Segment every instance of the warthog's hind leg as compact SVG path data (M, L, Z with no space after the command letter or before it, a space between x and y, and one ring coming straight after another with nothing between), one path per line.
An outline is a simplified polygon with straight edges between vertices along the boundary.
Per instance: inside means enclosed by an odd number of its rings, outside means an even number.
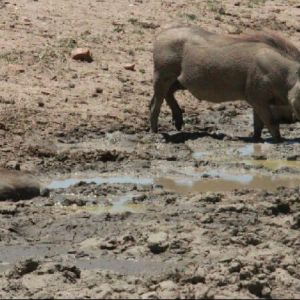
M281 134L280 136L279 124L278 124L273 117L270 107L267 105L263 105L261 104L259 105L252 103L253 106L255 111L255 114L257 114L256 120L257 124L256 123L257 127L256 132L257 134L261 133L262 128L263 124L267 127L275 143L276 142L277 143L282 141ZM254 120L254 124L255 126L255 122Z
M185 88L177 81L174 83L173 83L168 92L166 96L166 101L172 112L172 116L173 122L177 130L181 131L183 124L184 124L183 119L182 111L174 95L175 92L179 90L184 90Z
M154 79L154 94L150 104L150 121L151 131L155 133L158 131L158 119L161 107L162 104L165 97L166 97L171 85L172 85L172 81L165 78L160 78L160 76L156 75Z
M258 115L253 108L253 116L254 128L254 132L253 137L252 135L254 141L258 141L261 140L262 131L264 127L264 123L263 123Z

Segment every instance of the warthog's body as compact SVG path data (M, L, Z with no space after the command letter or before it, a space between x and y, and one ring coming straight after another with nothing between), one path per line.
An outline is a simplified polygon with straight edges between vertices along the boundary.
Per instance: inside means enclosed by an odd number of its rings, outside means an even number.
M183 123L181 110L174 96L175 92L180 89L188 89L198 100L206 100L217 103L226 101L245 100L254 108L254 138L260 138L263 126L266 125L275 140L280 140L279 124L275 121L281 119L277 112L277 117L273 116L270 105L290 105L298 118L300 114L300 86L299 82L300 58L300 52L292 45L276 35L262 33L254 35L234 37L211 33L197 27L174 27L161 32L157 37L154 44L154 94L151 104L151 129L156 133L161 104L165 98L171 108L176 128L180 130ZM276 106L272 108L276 112ZM292 119L292 112L289 118Z

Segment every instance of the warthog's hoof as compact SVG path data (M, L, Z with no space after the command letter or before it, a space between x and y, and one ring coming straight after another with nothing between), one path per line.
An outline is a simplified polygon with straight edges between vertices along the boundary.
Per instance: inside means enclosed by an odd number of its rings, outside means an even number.
M151 126L150 131L152 133L157 133L158 131L158 127L155 127Z
M257 136L253 135L251 139L253 141L251 142L258 143L263 141L263 139L259 136Z
M182 119L175 119L177 120L173 120L173 122L172 122L176 129L176 130L181 131L182 127L183 127L184 123Z

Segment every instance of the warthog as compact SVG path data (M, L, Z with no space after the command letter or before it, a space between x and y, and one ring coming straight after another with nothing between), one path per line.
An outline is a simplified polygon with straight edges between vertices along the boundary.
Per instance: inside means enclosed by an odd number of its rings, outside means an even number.
M263 32L233 36L229 35L223 35L209 32L198 27L189 27L180 26L169 28L158 34L155 40L153 53L154 63L154 94L150 106L151 117L150 115L151 131L158 132L158 119L162 103L165 98L172 111L173 120L176 128L180 130L183 124L182 112L174 96L177 90L186 89L200 100L205 100L217 103L226 101L245 100L253 107L254 123L254 139L260 139L263 127L266 126L276 142L281 140L279 127L280 115L280 108L286 106L285 119L291 122L295 116L300 120L300 51L292 44L276 34Z

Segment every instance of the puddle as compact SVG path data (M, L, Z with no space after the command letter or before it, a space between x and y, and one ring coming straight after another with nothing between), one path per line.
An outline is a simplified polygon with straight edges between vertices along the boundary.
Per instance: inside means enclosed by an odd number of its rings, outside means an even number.
M159 262L155 262L148 260L140 260L138 261L128 260L110 259L100 258L85 260L78 260L74 263L81 269L88 270L101 269L105 269L113 271L122 274L130 275L147 274L162 274L162 273L172 269L173 265L169 263Z
M209 173L214 178L202 178L201 180L189 179L188 178L182 179L160 178L156 180L156 183L162 185L165 189L176 192L181 193L210 192L222 192L231 191L235 189L262 189L270 191L274 191L277 187L281 186L290 187L298 187L300 184L300 177L278 176L267 175L249 174L241 174L239 175L223 173L223 172L214 171Z
M112 213L122 213L126 212L139 213L145 212L146 208L145 205L141 204L129 203L130 200L132 200L133 196L125 195L127 196L120 197L119 199L112 202L112 205L107 205L109 206L103 205L87 206L79 209L82 210L88 211L95 214Z
M60 246L53 244L39 244L35 245L17 245L3 246L1 250L0 273L11 269L18 262L32 257L45 262L49 262L54 261L52 257L65 255L66 261L74 264L81 269L86 270L104 269L128 275L147 274L160 274L165 271L173 269L173 265L169 263L156 262L148 260L142 260L138 261L130 260L122 260L111 258L107 258L103 257L99 258L83 259L75 259L68 256L68 247Z
M244 157L249 156L258 156L265 155L267 151L269 151L271 146L272 145L268 144L264 143L266 144L248 144L233 150L233 152L237 151L239 155L240 156Z
M60 180L55 180L50 183L47 187L49 189L53 189L68 188L80 182L90 183L94 183L98 185L105 184L127 184L146 185L150 185L154 183L152 178L144 178L125 176L112 176L110 177L101 177L85 178L79 179L81 178L72 178Z
M283 160L277 159L279 160L248 160L244 162L250 165L261 165L266 168L270 170L276 170L284 167L297 168L299 169L300 167L300 161L293 161Z
M194 159L198 160L202 159L206 156L207 156L208 153L207 152L197 151L193 153L192 156Z
M63 246L51 244L38 244L36 245L15 245L1 246L0 268L0 272L3 272L11 268L11 266L19 261L30 257L39 258L50 256L59 255L67 252L67 248Z
M232 156L244 157L253 156L260 156L264 155L269 151L272 146L272 145L265 143L263 144L245 144L247 145L236 147L238 146L229 147L229 149L223 149L224 153L228 154L225 156L221 155L222 157L219 157L224 161L225 161L229 159L232 159ZM193 159L200 160L209 155L209 152L203 151L194 151L192 155ZM227 157L230 156L230 158Z

